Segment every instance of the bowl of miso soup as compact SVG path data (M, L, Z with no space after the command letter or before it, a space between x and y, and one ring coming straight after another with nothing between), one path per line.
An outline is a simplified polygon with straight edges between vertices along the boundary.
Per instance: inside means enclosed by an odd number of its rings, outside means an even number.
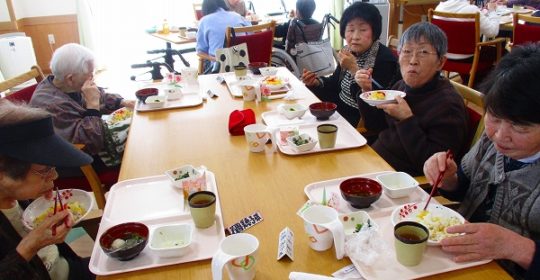
M128 261L138 256L145 247L148 241L149 231L148 227L142 223L134 222L129 222L116 225L106 230L101 236L99 240L100 246L107 256L122 261Z

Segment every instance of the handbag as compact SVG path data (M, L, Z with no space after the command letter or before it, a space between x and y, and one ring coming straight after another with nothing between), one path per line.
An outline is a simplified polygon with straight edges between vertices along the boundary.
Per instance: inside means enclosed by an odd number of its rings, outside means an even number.
M335 62L333 54L334 51L330 43L329 38L322 40L308 42L305 37L304 31L297 20L294 23L301 32L304 41L299 43L295 44L296 62L300 71L304 69L316 73L318 77L333 73L335 69Z
M226 72L230 72L234 71L234 66L242 65L247 67L249 63L249 57L246 42L241 44L237 45L227 48L217 49L216 52L216 61L220 63L220 67L219 72L221 73Z

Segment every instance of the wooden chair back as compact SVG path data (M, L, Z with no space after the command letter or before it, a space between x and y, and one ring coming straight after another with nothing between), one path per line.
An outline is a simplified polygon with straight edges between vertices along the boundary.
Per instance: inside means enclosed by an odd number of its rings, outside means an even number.
M528 42L540 42L540 17L523 14L514 13L513 18L513 35L512 46L518 45L522 45Z
M7 80L0 82L0 92L10 91L5 94L7 98L12 101L20 101L29 102L35 89L36 84L34 84L22 89L13 89L29 81L34 80L38 83L45 78L45 77L41 69L38 65L33 65L29 71Z

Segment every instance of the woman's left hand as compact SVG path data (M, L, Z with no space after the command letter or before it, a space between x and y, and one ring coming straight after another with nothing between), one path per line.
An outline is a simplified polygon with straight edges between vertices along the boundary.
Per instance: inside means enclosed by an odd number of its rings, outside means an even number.
M487 223L467 223L446 228L448 233L458 233L463 235L445 238L441 242L443 251L454 254L454 262L464 262L494 259L505 259L513 261L517 263L525 269L527 269L532 261L535 248L535 244L532 240L522 236L510 230L495 224Z
M347 47L341 50L338 54L339 62L341 66L342 69L346 70L354 76L355 74L359 69L358 65L356 63L356 57L349 51Z
M397 105L396 103L389 104L377 105L377 108L384 110L387 114L400 121L409 118L413 116L412 110L411 109L406 101L400 96L396 96Z

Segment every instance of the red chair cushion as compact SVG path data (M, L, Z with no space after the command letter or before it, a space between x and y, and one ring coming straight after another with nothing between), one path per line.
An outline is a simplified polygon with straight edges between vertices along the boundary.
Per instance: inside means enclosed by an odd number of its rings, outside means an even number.
M32 96L37 86L37 83L30 86L24 88L15 92L10 94L5 98L13 102L22 101L29 103Z
M273 34L271 30L250 34L244 35L236 35L231 38L231 47L245 42L248 48L249 60L251 62L263 62L270 63L273 41Z
M448 53L459 54L474 54L476 45L475 22L473 21L452 21L433 17L432 23L436 25L442 29L447 36L448 40ZM459 40L455 39L459 37Z
M540 41L540 26L535 24L516 24L514 28L514 34L513 45L520 45L524 44L528 42L536 42Z

